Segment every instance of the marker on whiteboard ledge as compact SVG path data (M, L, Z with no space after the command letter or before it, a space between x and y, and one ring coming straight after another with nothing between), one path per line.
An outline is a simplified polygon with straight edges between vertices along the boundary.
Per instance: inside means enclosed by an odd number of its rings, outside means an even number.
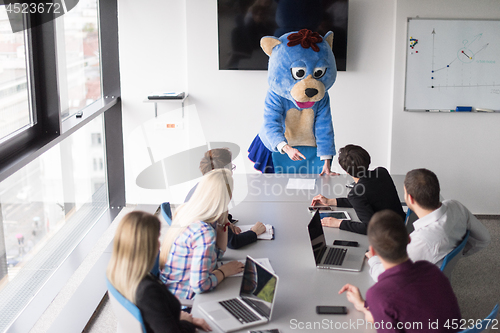
M470 112L472 111L472 107L470 106L457 106L456 108L456 112Z
M498 112L494 110L493 109L481 108L480 108L475 108L475 112Z

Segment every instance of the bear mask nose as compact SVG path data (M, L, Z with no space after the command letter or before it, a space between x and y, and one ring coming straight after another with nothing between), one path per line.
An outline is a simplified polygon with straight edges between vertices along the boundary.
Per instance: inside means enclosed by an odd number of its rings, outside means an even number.
M317 93L318 95L318 90L313 88L307 88L305 91L306 96L310 98L316 95Z

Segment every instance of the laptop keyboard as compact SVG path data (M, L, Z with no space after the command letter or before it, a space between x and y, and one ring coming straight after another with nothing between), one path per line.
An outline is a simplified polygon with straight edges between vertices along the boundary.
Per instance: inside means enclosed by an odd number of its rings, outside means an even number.
M249 310L236 299L231 299L227 300L218 302L235 317L239 321L243 324L253 322L261 319L258 317Z
M347 249L337 248L329 248L327 255L323 264L334 265L338 266L342 265L346 255Z

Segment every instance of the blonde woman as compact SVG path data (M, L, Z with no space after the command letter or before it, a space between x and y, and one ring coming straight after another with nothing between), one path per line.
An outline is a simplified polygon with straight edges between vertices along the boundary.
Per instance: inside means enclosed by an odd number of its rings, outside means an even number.
M228 205L231 199L233 185L232 172L226 168L210 171L203 177L189 201L178 208L161 247L160 266L164 268L161 273L161 279L172 293L180 298L191 299L198 293L202 293L214 289L224 278L242 272L244 265L236 260L224 265L220 269L215 269L217 259L221 258L227 248Z
M137 306L141 312L148 333L157 332L186 333L195 331L197 327L206 330L211 330L204 319L194 318L189 314L180 310L180 304L177 298L169 292L159 279L148 273L153 267L159 247L160 221L154 216L145 212L135 211L126 215L120 222L115 235L112 256L107 269L107 276L112 285L126 298Z

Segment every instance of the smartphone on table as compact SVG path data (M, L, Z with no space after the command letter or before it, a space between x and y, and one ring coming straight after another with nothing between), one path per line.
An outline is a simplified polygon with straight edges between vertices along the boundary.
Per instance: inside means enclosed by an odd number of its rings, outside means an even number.
M347 308L344 306L316 306L316 313L319 314L347 314Z
M359 243L355 241L337 240L335 240L333 244L333 245L342 246L358 247L359 245Z

